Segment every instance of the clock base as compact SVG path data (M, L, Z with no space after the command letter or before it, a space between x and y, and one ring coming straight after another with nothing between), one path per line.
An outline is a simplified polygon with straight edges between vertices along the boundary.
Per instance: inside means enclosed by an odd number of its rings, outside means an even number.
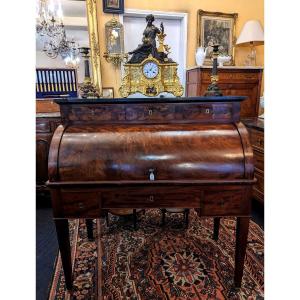
M170 93L177 97L183 96L183 87L180 82L177 72L178 64L174 62L162 63L150 55L143 62L135 64L124 64L124 68L125 74L122 80L121 86L119 90L121 96L125 98L132 94L140 93L146 96L154 97L158 95L163 92ZM144 66L150 63L157 65L158 69L157 75L153 78L148 78L144 73Z

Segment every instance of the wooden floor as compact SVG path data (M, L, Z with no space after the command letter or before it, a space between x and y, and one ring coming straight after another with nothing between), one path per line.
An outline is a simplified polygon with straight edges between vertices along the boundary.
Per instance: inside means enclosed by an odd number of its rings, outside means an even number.
M55 228L52 219L52 211L49 198L45 197L37 198L36 225L36 300L47 300L54 270L54 266L58 251ZM264 214L262 205L254 201L253 205L252 218L260 227L264 228Z

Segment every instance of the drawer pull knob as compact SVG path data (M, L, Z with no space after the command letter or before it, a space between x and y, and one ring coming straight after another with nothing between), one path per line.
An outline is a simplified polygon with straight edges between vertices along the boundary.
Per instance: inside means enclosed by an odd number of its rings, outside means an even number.
M155 179L154 169L149 169L149 179L150 181L154 181Z
M152 194L150 197L149 195L148 201L152 203L154 202L154 196Z
M148 113L150 117L153 113L152 109L149 109L148 112Z
M82 202L78 203L78 205L79 209L83 209L85 207L83 203Z

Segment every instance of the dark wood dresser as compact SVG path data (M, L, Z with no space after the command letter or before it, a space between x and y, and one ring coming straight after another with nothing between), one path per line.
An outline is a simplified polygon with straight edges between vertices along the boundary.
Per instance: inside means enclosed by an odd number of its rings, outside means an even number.
M50 145L51 140L54 132L58 125L61 123L60 118L60 112L55 112L53 113L37 113L36 116L36 191L39 193L43 193L47 190L46 183L48 179L48 156Z
M257 182L253 189L253 195L255 199L264 204L264 119L258 118L249 118L247 119L243 119L242 121L248 129L250 136L251 144L253 148L254 158L254 165L255 167L254 172Z
M259 113L259 102L261 87L263 69L260 67L244 67L229 66L218 68L219 84L218 84L224 95L239 95L248 97L241 105L241 118L250 117L257 117ZM188 97L199 96L203 96L210 82L211 71L211 67L205 66L203 67L196 67L188 69L186 73L186 94Z
M51 142L48 167L49 179L48 185L51 191L53 212L67 288L72 290L72 271L68 218L99 218L101 211L107 209L138 208L195 208L199 216L214 217L218 221L220 217L233 216L237 218L234 283L236 287L240 287L242 278L251 208L252 185L255 184L252 149L246 127L240 121L240 104L246 97L224 97L162 98L148 99L115 99L75 100L61 99L56 101L60 106L62 124L56 129Z

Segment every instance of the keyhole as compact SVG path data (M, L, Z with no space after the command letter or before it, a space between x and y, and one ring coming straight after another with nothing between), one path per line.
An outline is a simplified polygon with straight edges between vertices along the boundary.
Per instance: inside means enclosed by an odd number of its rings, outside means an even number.
M149 175L149 179L150 181L154 181L155 180L154 169L149 169L150 174Z
M148 112L149 115L151 116L153 112L152 109L149 109Z

